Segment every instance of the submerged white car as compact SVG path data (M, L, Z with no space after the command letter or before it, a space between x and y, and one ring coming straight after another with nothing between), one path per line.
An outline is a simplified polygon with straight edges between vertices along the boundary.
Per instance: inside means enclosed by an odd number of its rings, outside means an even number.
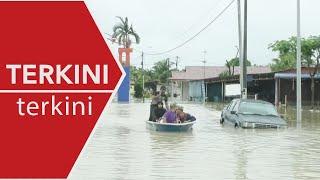
M234 127L251 128L277 128L286 127L287 125L286 121L281 118L279 114L278 114L274 105L268 102L260 100L238 99L234 99L222 110L220 122L222 124L227 122L228 123L234 125Z

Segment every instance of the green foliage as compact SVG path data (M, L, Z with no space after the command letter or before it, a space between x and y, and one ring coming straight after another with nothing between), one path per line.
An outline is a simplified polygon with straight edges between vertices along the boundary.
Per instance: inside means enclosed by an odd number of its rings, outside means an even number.
M137 82L141 81L142 83L142 72L141 68L138 68L134 66L130 66L130 78L131 82Z
M235 66L233 67L240 66L240 62L238 57L235 58L233 58L228 61L227 62L225 65L228 66L227 64L229 64L231 66ZM251 66L251 62L248 60L246 60L246 64L247 66Z
M136 83L134 86L134 97L137 98L142 98L143 96L143 91L142 84L140 83Z
M277 52L279 53L279 57L272 60L271 69L274 71L278 71L287 69L292 68L294 68L296 64L296 38L294 37L292 37L287 40L280 40L276 41L272 44L269 45L269 49L270 49L275 52Z
M146 69L142 70L142 68L139 68L135 66L131 66L130 68L130 72L131 76L130 75L131 82L135 83L135 87L134 86L135 94L135 98L136 96L136 88L140 91L140 87L136 87L136 86L142 85L143 74L144 74L145 86L145 91L150 90L155 91L156 89L157 84L163 84L168 82L168 80L171 76L170 63L168 66L169 59L166 59L159 61L151 68L153 69ZM138 97L140 92L137 95Z
M132 42L130 37L132 36L134 37L137 44L141 43L140 42L140 38L139 36L133 28L131 23L130 27L129 24L128 19L126 16L124 20L122 17L117 16L117 17L121 22L115 25L114 24L112 38L116 40L121 45L123 45L123 47L128 48L130 47Z
M272 61L271 67L273 71L278 71L287 69L291 68L295 68L296 64L296 41L297 43L296 37L292 37L287 40L279 40L269 45L269 49L270 49L275 52L279 52L278 58L273 59ZM311 36L308 38L302 38L301 41L301 61L303 66L312 67L313 67L317 66L320 56L320 36Z
M225 71L219 74L219 78L224 79L230 76L230 72L229 71Z
M225 66L228 67L228 71L223 72L219 74L220 79L221 78L225 78L229 76L233 76L234 74L234 67L240 66L240 62L238 57L234 58L233 58L229 60L226 60L226 62ZM248 60L246 60L246 66L251 66L251 62Z
M158 61L153 67L154 78L158 80L159 80L160 83L166 83L171 76L170 66L169 59L163 59L165 60Z
M314 82L314 78L315 74L319 72L320 48L320 36L309 36L311 37L301 39L301 62L303 66L314 67L313 72L310 72L311 82L310 88L311 90L311 105L313 109L314 103L315 93ZM279 71L296 67L296 47L297 41L296 37L292 37L287 40L280 40L273 43L269 47L273 51L279 53L279 57L273 60L271 67L273 71Z

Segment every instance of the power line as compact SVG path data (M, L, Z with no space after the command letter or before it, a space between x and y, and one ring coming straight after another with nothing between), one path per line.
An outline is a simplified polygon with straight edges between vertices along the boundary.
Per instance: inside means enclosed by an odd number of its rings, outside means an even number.
M158 55L162 55L173 51L181 47L182 47L195 38L201 33L205 30L212 24L220 17L221 17L226 10L232 5L235 0L232 0L220 13L216 16L205 26L199 31L195 34L182 43L176 46L175 47L165 51L154 53L149 52L145 52L142 50L136 48L132 48L135 50L142 53L142 51L145 55L149 55L153 56ZM120 42L115 42L115 40L113 39L111 34L105 33L107 35L111 37L106 39L114 43L119 43L117 44L121 45L123 44Z
M214 18L205 26L198 32L191 37L187 39L187 40L180 44L175 47L165 51L156 53L144 53L147 55L159 55L168 53L177 49L183 46L192 40L205 30L221 16L232 4L235 0L232 0L218 15Z
M208 10L200 16L198 17L196 21L195 21L187 28L181 33L179 34L185 35L183 36L187 35L188 31L189 31L195 27L197 23L200 23L205 17L209 15L209 13L216 9L218 6L223 0L219 0L217 3ZM182 36L181 37L180 35L180 39L183 39L181 38Z

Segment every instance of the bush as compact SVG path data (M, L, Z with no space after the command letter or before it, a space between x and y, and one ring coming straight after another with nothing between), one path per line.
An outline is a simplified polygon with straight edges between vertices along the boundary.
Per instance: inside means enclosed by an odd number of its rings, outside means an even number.
M143 96L143 91L142 84L138 83L137 82L134 86L134 97L137 98L142 98Z

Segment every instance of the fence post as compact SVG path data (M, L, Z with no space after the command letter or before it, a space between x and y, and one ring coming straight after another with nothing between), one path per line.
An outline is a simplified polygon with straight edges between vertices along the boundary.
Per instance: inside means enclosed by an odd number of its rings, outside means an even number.
M287 95L285 95L285 108L287 108Z

